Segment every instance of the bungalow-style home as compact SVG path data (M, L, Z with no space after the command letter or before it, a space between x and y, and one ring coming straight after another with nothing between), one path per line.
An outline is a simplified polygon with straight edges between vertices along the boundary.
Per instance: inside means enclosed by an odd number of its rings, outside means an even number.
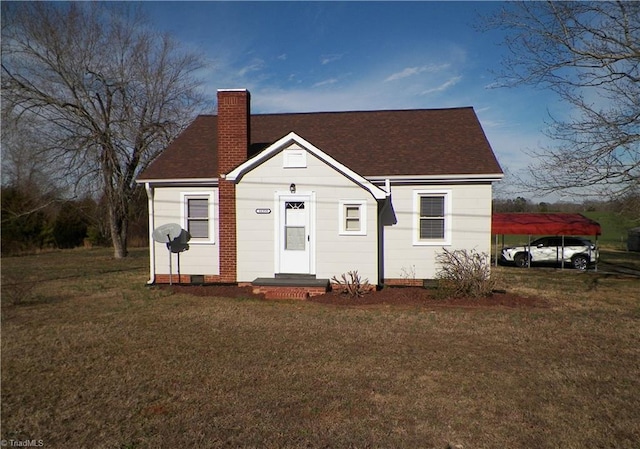
M444 249L470 249L490 254L492 183L502 178L502 172L473 108L270 114L251 115L249 91L242 89L218 90L218 115L201 115L140 174L137 182L145 185L148 196L150 237L154 229L174 222L190 233L189 249L179 254L180 278L164 243L150 241L150 283L229 283L252 286L272 296L297 296L324 292L331 277L355 270L373 285L394 284L421 285L423 280L435 278L438 268L435 256Z

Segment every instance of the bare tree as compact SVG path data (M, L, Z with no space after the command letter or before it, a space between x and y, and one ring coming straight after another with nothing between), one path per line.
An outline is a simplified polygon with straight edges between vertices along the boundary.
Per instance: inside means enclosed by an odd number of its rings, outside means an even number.
M21 120L12 110L3 108L2 117L1 139L2 145L2 185L29 192L36 197L47 198L61 197L64 190L65 179L58 176L62 167L56 167L51 160L47 160L47 156L43 150L47 145L43 135L37 131L46 124L35 122L27 123L27 120Z
M561 2L549 1L509 3L496 15L488 19L488 28L506 30L505 44L509 52L503 63L504 71L498 75L502 86L530 85L555 92L570 109L566 117L551 117L550 127L544 132L558 143L554 146L533 152L537 161L530 171L535 176L533 186L538 193L564 192L574 195L623 195L640 185L640 2Z
M203 103L199 82L193 74L204 65L198 54L181 49L170 36L152 31L138 8L123 4L98 3L14 2L2 4L2 100L21 118L32 117L27 123L41 123L45 135L47 160L61 162L66 168L66 174L85 186L98 186L107 203L110 231L116 259L127 255L128 212L137 174L184 128Z

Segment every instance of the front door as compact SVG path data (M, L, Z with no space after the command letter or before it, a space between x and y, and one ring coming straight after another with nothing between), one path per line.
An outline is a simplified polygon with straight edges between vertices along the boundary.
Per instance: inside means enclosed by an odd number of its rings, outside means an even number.
M279 206L280 210L279 242L279 273L300 274L311 274L311 268L311 214L313 204L309 195L288 195L280 197Z

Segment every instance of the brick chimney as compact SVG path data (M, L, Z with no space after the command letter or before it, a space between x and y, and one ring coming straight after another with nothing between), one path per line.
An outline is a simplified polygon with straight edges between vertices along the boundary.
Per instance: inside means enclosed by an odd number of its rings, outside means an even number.
M246 161L250 136L250 93L245 89L226 89L218 91L217 147L219 190L219 220L220 282L235 283L237 279L237 252L235 184L224 179L224 175Z

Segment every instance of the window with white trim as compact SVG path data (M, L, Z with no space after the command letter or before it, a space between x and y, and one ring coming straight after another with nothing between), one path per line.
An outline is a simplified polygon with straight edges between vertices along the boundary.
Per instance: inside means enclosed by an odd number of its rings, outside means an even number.
M211 200L210 195L190 194L185 194L183 198L184 206L184 228L190 233L192 241L210 241L212 234L211 229L212 225L211 214Z
M414 191L414 244L419 245L442 244L450 244L451 237L450 232L450 209L451 195L449 191Z
M366 235L366 200L341 200L339 203L339 233L342 235Z

